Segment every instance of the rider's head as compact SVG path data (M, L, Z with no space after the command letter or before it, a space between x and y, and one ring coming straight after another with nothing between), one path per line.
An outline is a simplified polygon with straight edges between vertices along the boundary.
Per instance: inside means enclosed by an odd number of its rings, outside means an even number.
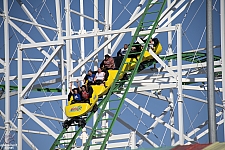
M92 75L92 71L90 69L88 72L88 75Z
M127 49L128 48L128 44L124 44L124 49Z

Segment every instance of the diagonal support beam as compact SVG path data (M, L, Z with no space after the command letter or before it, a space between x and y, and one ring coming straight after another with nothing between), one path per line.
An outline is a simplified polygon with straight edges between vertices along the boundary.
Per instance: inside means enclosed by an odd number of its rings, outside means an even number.
M21 110L26 114L33 120L38 124L44 129L52 136L56 139L57 138L57 134L55 133L46 125L40 120L35 116L28 110L24 107L22 106L21 105Z
M146 137L141 133L138 131L134 129L136 128L134 128L130 125L121 119L122 118L117 117L117 121L119 122L129 129L136 132L137 135L146 141L146 142L154 147L160 147L152 141ZM106 111L106 113L108 113L112 118L114 115L115 114L109 111Z
M145 109L137 104L131 100L127 98L126 97L125 101L137 109L138 109L145 114L158 122L164 126L171 130L175 133L179 135L179 131L164 121L150 112ZM194 140L189 137L185 135L183 135L186 140L190 142L194 142ZM120 97L123 95L119 94L117 95Z
M147 137L153 130L158 124L160 122L156 121L148 128L148 130L144 133L144 137L146 137L147 139ZM159 117L160 119L164 119L163 118L168 112L171 108L169 107L171 106L168 107L165 109L164 110ZM136 146L138 147L143 143L143 139L142 138L137 142Z
M1 59L0 60L0 65L1 63L4 67L5 62Z
M162 66L166 71L168 71L171 75L172 76L176 79L177 79L177 74L168 66L161 60L163 59L161 59L153 52L151 48L150 47L149 52Z
M38 24L38 22L36 20L26 7L21 0L17 0L17 1L19 4L21 8L25 13L27 16L33 23ZM51 41L47 35L41 27L37 26L35 26L36 28L44 39L46 40L44 41L50 42ZM51 48L54 52L55 48L52 46L51 47Z
M61 45L57 47L55 51L51 54L50 58L42 65L44 66L41 66L41 67L36 74L27 85L24 89L21 94L21 96L22 98L25 94L31 87L41 74L46 68L50 63L58 52L62 47L64 45Z
M103 25L107 24L106 23L99 20L93 18L89 16L83 14L74 10L70 9L70 13L71 12L78 15L90 20L97 22Z
M33 39L32 40L28 34L27 34L15 24L10 20L9 19L9 23L16 31L17 29L18 34L19 33L27 40L32 44L36 43ZM47 52L40 47L36 48L46 57L49 58L50 56ZM53 64L57 66L58 68L58 62L57 64L56 60L53 60Z

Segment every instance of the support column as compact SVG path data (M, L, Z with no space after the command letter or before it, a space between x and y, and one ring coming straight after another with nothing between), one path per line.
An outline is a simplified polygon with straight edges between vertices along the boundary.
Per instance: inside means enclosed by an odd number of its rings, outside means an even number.
M66 95L65 76L64 78L65 74L64 64L64 60L63 47L59 52L60 62L60 66L59 64L60 69L58 70L60 70L61 78L61 83L62 93L60 94L65 95ZM59 0L55 0L56 8L56 15L57 23L58 35L58 39L59 41L62 37L62 29L61 14L60 4ZM67 118L65 114L65 107L67 103L66 99L62 100L62 106L63 112L62 116L63 120L66 120Z
M23 98L21 97L22 89L22 51L19 47L21 46L18 46L18 64L17 62L18 66L18 129L17 127L18 131L18 138L17 147L18 145L17 149L20 150L22 150L22 119L23 119L21 107L22 106L21 101Z
M208 112L209 130L209 142L212 143L216 142L216 120L215 105L215 101L214 88L215 90L214 83L214 59L213 40L213 28L212 23L213 25L212 14L212 2L211 0L207 0L206 3L206 15L207 13L206 20L207 20L206 25L207 33L206 37L206 41L207 45L206 44L207 52L207 90L208 108Z
M105 0L105 23L106 23L105 27L105 31L108 31L109 29L109 14L110 16L109 11L110 0ZM108 128L108 120L103 120L102 123L102 128ZM109 45L107 45L104 49L104 55L109 54L110 54L109 51ZM104 119L108 119L109 117L109 116L106 112L103 116ZM103 134L107 133L107 130L102 130L102 132ZM108 40L108 35L105 36L105 41ZM107 109L109 109L109 103L107 103L106 108Z
M173 128L174 126L174 97L173 88L171 88L170 91L170 98L172 102L168 105L170 105L170 124ZM173 54L172 47L172 31L169 31L168 34L168 55L172 55ZM171 130L171 145L173 146L175 143L175 135L173 130ZM171 67L173 66L173 61L171 58L168 62L168 66ZM167 0L167 7L169 8L171 4L171 0ZM168 21L170 20L171 16L170 14L168 17ZM169 28L171 25L171 23L169 23L168 26Z
M80 49L81 47L80 51L81 57L80 61L83 61L85 57L85 51L84 38L80 38ZM80 29L79 33L82 34L86 33L85 32L84 27L84 17L82 16L80 16ZM80 13L83 14L84 14L84 7L83 0L80 0ZM85 73L85 67L84 64L81 68L81 70L80 75L84 77ZM82 82L83 84L83 81Z
M66 40L66 54L67 70L67 89L69 89L68 87L70 84L71 79L72 75L70 75L71 73L72 63L71 59L72 53L72 41L70 40ZM70 0L65 0L65 5L66 17L65 21L66 19L66 36L71 36L71 27L70 10ZM67 138L71 138L73 137L73 133L69 134L66 135ZM76 129L73 127L71 127L67 130L72 131ZM67 90L67 95L69 92L69 90Z
M112 6L112 0L109 0L109 4L108 19L108 30L111 30L112 28L112 17L113 11L112 13L112 8L113 4ZM111 41L108 45L108 52L111 56L112 54L112 50ZM111 37L111 35L108 35L108 39L112 38Z
M80 61L83 61L85 57L85 51L84 38L80 38L80 49L81 47L80 51L81 57ZM86 143L87 137L86 127L85 126L82 130L82 135L81 133L82 141L82 145L84 145ZM80 16L80 30L79 32L81 35L85 33L84 26L84 17ZM83 5L84 1L82 0L80 0L80 13L83 14L84 14L84 3ZM81 68L80 74L83 78L84 77L86 73L85 71L85 67L84 64ZM83 83L83 81L80 82Z
M184 132L183 115L183 99L182 79L182 28L181 24L177 24L176 26L177 30L177 72L178 74L177 78L178 88L178 113L179 129L179 144L182 145L184 144Z
M10 135L10 82L9 78L10 74L9 59L9 28L8 24L9 20L8 11L8 0L5 0L3 1L4 5L4 41L5 47L4 45L5 51L5 63L4 67L5 77L5 145L6 143L5 148L8 149L9 149Z
M223 102L222 100L223 104L223 109L225 110L225 3L224 0L220 0L220 9L221 13L220 11L221 28L221 52L222 68L222 92ZM224 111L223 110L224 124L223 122L224 126L224 142L225 140L225 111Z
M109 0L105 0L105 31L107 32L109 29ZM109 54L108 45L104 48L104 55ZM108 39L108 35L105 35L104 40L105 41L109 40Z
M94 19L97 20L98 20L98 0L94 0ZM96 71L98 68L98 55L97 53L94 57L94 70ZM97 50L98 46L98 36L94 36L94 50ZM94 32L97 33L99 31L98 26L98 22L96 21L94 21ZM98 111L94 114L93 119L93 125L94 125L98 116Z
M131 134L130 142L130 146L131 150L137 149L136 142L136 132L135 131L131 131L130 135Z

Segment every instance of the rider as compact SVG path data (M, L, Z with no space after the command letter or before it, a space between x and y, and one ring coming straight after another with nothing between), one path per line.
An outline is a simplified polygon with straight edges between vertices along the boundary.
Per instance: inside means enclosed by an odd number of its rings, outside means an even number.
M101 62L100 67L106 69L107 70L112 69L116 68L115 67L114 59L109 55L107 53L105 56L105 59Z
M85 77L83 82L89 86L93 84L94 84L95 73L94 75L92 71L93 70L89 70L86 76Z
M94 80L95 84L100 85L104 85L105 79L105 72L103 72L101 68L98 68L98 71L95 76Z
M81 96L78 92L78 89L76 88L72 89L72 82L70 82L70 92L72 93L73 97L73 99L71 103L75 103L74 102L73 100L80 101L81 100Z
M126 55L126 51L128 50L128 44L124 44L124 47L120 49L117 53L117 58L118 56L122 56Z
M77 82L76 80L78 87L78 88L81 93L82 100L88 100L89 98L89 94L85 85L82 85L82 87L80 87L79 81L77 78Z

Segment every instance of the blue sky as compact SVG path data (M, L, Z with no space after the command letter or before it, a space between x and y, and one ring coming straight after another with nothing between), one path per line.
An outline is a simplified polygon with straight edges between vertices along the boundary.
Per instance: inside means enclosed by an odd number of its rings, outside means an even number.
M184 31L183 38L183 51L205 47L206 45L206 33L204 33L206 21L206 2L203 0L195 0L189 8L184 10L181 15L174 20L173 25L183 22L182 26ZM207 105L184 98L184 123L185 133L190 131L207 119ZM54 2L48 0L44 6L42 1L36 1L29 4L28 2L24 0L24 4L37 20L38 23L51 26L52 27L56 27L55 6ZM142 115L142 113L126 102L121 110L124 110L120 117L139 131L139 132L144 133L147 129L155 121L146 115ZM138 5L138 1L122 0L124 1L115 0L113 3L113 22L112 29L120 29L125 23L129 21L130 16ZM146 96L132 94L127 95L135 102L157 116L167 107L167 103L153 98L149 98ZM61 102L54 102L42 104L41 103L25 105L33 113L36 109L37 113L44 114L51 116L58 117L62 116ZM160 145L165 146L170 145L170 131L161 125L158 125L149 136L149 139ZM220 45L220 30L219 9L220 11L219 1L213 0L213 5L215 2L215 8L213 11L213 27L214 45ZM30 134L24 133L40 149L49 149L54 140L51 136ZM10 26L10 57L17 58L16 47L18 42L29 43L28 41L24 41L22 36ZM30 25L15 21L12 21L18 26L32 38L37 42L43 42L44 40L34 26L30 31ZM10 1L9 6L13 5L8 15L26 20L29 20L16 1ZM33 68L36 72L42 62L33 62L31 66L28 62L24 62L23 71L24 74L33 73ZM40 119L55 132L58 133L62 130L60 122L54 121L50 122L48 119ZM0 21L0 58L4 57L4 29L1 16ZM24 58L43 58L43 55L35 49L28 49L23 55ZM163 48L162 54L166 54L168 48L167 39L167 33L162 33L157 36L162 44ZM184 94L195 96L199 98L206 99L207 91L196 91L184 90ZM84 2L85 7L84 10L85 15L92 16L93 18L93 4L92 0L88 0ZM86 56L93 51L93 38L87 38L85 41L85 54ZM24 129L44 131L42 128L31 120L30 120L24 125ZM79 49L79 40L73 40L73 51L72 58L76 60L80 54ZM17 106L17 97L14 95L11 99L11 119L15 117ZM119 123L116 123L113 133L116 134L129 132L129 130ZM32 92L27 95L28 98L54 95L58 95L61 93L48 93ZM79 30L79 16L72 14L72 28L75 32ZM99 20L104 21L104 1L102 0L99 3ZM129 43L132 37L128 32L118 46L116 51L123 46L124 43ZM17 75L17 61L12 61L10 68L11 75ZM88 31L93 30L93 25L92 21L85 19L85 24L84 28ZM223 126L218 126L218 140L223 142ZM44 30L51 40L54 40L56 33L45 28ZM71 8L79 12L79 1L72 1ZM47 67L46 71L51 71L58 70L58 68L52 64ZM221 103L221 93L215 93L216 102ZM208 136L205 136L197 142L204 143L208 143ZM173 41L173 48L175 54L176 52L176 34ZM46 81L52 79L51 77L47 77L39 79L40 82ZM220 56L220 48L216 48L214 52L215 55ZM163 90L161 95L169 96L169 90ZM4 101L0 100L0 110L4 110ZM165 122L169 122L169 112L163 119ZM50 86L48 87L55 88L60 87L59 83ZM26 143L23 141L23 149L29 149ZM177 100L177 90L174 90L174 99ZM141 147L146 148L150 146L144 142ZM0 118L0 126L4 126L4 121ZM87 71L92 63L88 63L85 68ZM100 52L99 59L103 59L103 52ZM63 17L63 29L65 29L65 17ZM99 46L103 42L103 38L99 38ZM175 118L175 128L178 128L178 122ZM177 105L175 108L175 117L177 119ZM139 22L135 22L131 27L136 27ZM0 10L3 10L3 4L1 1L0 6ZM3 134L3 130L0 130L0 140ZM23 82L24 86L29 80L25 79ZM17 81L9 83L12 85L16 85ZM99 24L99 29L102 30L103 26ZM48 52L48 47L42 48ZM140 125L138 122L141 116L142 116ZM64 1L62 1L62 8L64 8ZM24 115L24 122L28 117ZM196 77L205 77L203 74ZM127 5L126 11L122 9ZM15 135L14 140L17 141L16 133ZM221 83L216 85L221 88ZM79 72L74 74L75 76L79 74ZM5 84L1 80L0 84ZM37 109L40 105L42 109ZM220 111L221 107L216 109ZM176 135L175 137L176 141L178 138ZM65 16L63 12L61 16ZM175 60L173 64L177 64ZM136 140L140 140L138 136ZM75 62L74 67L77 65ZM116 53L113 54L115 57Z

